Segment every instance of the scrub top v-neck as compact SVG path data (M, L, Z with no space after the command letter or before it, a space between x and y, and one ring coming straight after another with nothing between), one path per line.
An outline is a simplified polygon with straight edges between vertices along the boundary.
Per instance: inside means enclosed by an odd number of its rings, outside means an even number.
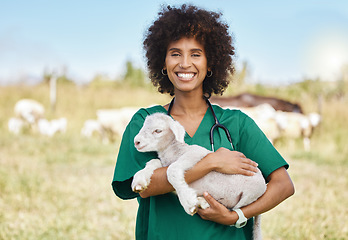
M135 114L125 130L120 147L117 159L112 186L116 195L123 199L131 199L137 197L139 204L136 227L136 239L162 240L192 239L209 240L213 239L224 240L239 239L237 240L251 239L253 220L249 220L247 225L240 229L204 220L197 215L191 216L186 213L181 206L177 196L173 193L164 194L143 199L139 195L131 190L131 184L134 174L145 167L146 162L157 157L155 152L142 153L138 152L134 146L134 138L141 128L146 117L147 116L156 112L167 112L165 108L161 106L156 106L149 108L141 109ZM249 158L257 162L265 178L275 170L283 166L288 168L288 165L251 118L237 110L229 110L213 105L214 110L221 124L225 125L230 132L236 150L242 152ZM207 111L194 135L191 138L186 132L185 137L185 142L191 145L196 144L211 150L209 135L210 129L214 123L214 119L210 111ZM215 149L223 147L231 150L231 146L223 130L218 130L214 135Z
M203 135L199 132L204 131L204 127L206 124L210 124L209 114L208 113L209 109L208 107L198 127L193 135L194 136L190 136L185 130L185 137L184 139L186 143L192 145L189 143L195 142L195 140L197 137Z

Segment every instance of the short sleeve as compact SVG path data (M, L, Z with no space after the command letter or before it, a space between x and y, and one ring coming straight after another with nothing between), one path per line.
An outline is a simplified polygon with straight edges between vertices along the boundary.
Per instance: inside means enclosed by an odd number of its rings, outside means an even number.
M124 132L121 143L116 163L112 185L114 191L117 196L123 199L129 199L134 198L140 196L132 191L131 186L132 179L135 173L140 170L143 169L148 161L154 158L157 158L157 154L154 152L150 152L144 153L138 152L134 146L134 138L139 131L143 125L145 118L148 114L145 109L140 109L133 117L130 122L127 126Z
M240 123L240 149L246 156L259 164L258 166L263 174L265 179L269 176L272 172L281 167L285 167L286 169L290 166L288 164L268 139L255 122L250 117L245 114L241 112Z

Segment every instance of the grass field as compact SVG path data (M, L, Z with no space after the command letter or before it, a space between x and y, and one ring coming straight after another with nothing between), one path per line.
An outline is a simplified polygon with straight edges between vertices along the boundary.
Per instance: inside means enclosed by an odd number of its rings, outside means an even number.
M80 130L84 121L89 118L95 118L95 111L99 108L116 108L124 106L143 106L167 103L169 98L150 90L118 88L86 88L67 85L58 87L58 101L55 113L49 110L48 86L43 85L32 87L20 86L0 87L0 239L8 240L17 239L24 240L55 239L134 239L134 230L137 205L136 200L122 201L113 194L111 184L120 138L113 144L102 144L98 138L87 139L80 137ZM334 98L327 99L323 104L323 121L313 137L311 152L305 152L299 141L281 141L276 146L290 164L289 172L295 184L296 192L294 196L264 215L262 224L264 239L348 239L348 173L348 124L347 95L339 100ZM14 103L21 98L32 98L40 101L46 106L48 118L67 117L69 122L67 132L50 138L30 133L14 136L7 131L7 120L12 116ZM307 109L314 109L315 100L304 96Z

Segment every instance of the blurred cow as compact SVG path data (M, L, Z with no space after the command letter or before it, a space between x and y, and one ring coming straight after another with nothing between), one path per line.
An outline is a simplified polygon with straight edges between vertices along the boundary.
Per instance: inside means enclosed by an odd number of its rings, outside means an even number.
M281 99L273 97L268 97L256 95L248 93L243 93L241 94L236 96L224 97L218 97L212 96L210 99L211 102L215 104L219 105L222 107L230 106L241 107L254 107L266 103L270 105L276 110L278 110L286 112L292 112L303 113L302 109L300 105L296 103L292 103L288 101Z

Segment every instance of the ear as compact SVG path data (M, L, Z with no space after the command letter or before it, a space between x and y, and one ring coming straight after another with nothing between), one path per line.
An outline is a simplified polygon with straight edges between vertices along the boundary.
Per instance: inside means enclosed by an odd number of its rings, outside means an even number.
M169 126L173 133L177 141L178 141L182 143L184 143L185 132L186 134L184 127L178 122L174 120L170 122Z

